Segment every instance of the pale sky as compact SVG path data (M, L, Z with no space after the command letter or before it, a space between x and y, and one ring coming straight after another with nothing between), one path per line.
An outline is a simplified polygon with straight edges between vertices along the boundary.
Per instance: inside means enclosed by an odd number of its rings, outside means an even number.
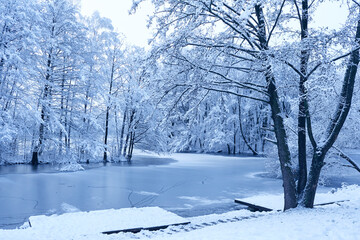
M327 27L330 29L337 29L344 25L346 22L348 12L347 10L347 6L341 2L344 2L342 1L337 1L331 2L327 1L326 3L322 3L318 9L316 11L313 17L314 23L311 23L310 26L308 27L313 27L311 24L314 25L321 27Z
M140 4L140 7L137 12L133 15L129 15L129 11L132 5L132 0L81 0L81 8L84 15L90 16L95 11L99 11L100 15L107 18L111 19L114 27L120 32L126 36L128 42L140 46L147 46L147 41L151 36L151 32L146 28L148 16L155 10L148 2Z
M102 17L106 17L111 19L115 28L126 36L128 42L140 46L146 46L149 38L151 38L151 31L146 27L147 23L147 16L152 14L155 8L147 1L141 4L137 12L133 15L129 15L128 12L132 5L132 0L81 0L82 13L89 16L95 11L99 11ZM345 24L347 12L345 11L346 7L340 8L341 1L329 3L322 4L313 17L315 22L316 23L311 23L309 27L313 27L314 24L320 27L327 27L331 29L339 28L341 25Z

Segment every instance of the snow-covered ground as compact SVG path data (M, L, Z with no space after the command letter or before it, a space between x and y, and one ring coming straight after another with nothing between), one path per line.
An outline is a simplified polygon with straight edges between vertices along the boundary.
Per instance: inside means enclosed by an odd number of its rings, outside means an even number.
M61 225L73 225L68 230L52 228L52 231L42 227L11 230L0 230L0 239L127 239L131 238L178 239L287 239L291 238L296 239L360 239L355 234L359 228L360 187L355 186L345 187L340 190L327 193L332 188L320 187L317 202L351 200L337 205L319 207L315 210L297 209L283 213L275 211L271 213L251 213L233 202L234 198L238 198L273 209L281 209L283 202L281 180L265 177L264 158L246 157L230 157L218 155L194 154L175 154L170 157L177 161L170 160L168 156L157 156L143 153L139 160L135 159L132 166L112 165L73 172L55 172L61 170L67 171L82 170L80 164L54 171L50 169L36 170L34 174L25 173L23 169L18 172L15 165L0 170L0 228L13 228L27 221L30 216L58 214L87 211L96 216L96 210L127 208L128 213L134 217L129 224L130 217L115 220L122 223L118 226L137 226L139 216L135 210L144 207L160 207L177 214L193 223L184 228L178 227L168 230L153 232L144 231L135 235L129 233L106 236L99 233L96 227L92 229L96 232L76 232L82 228L76 226L76 220L66 221ZM164 220L164 214L155 213L150 216L156 226L157 220ZM351 184L359 182L359 176L356 171L350 180ZM339 175L335 182L337 187L345 179ZM108 221L114 220L110 212ZM87 224L86 218L80 222ZM42 225L48 225L45 220Z
M54 216L49 218L57 218L58 229L45 217L38 217L37 226L32 227L26 226L22 229L10 230L0 230L0 239L15 240L38 240L47 239L60 240L67 239L80 240L84 239L93 240L140 239L182 240L187 239L205 240L212 239L222 240L237 239L289 239L293 240L300 239L341 239L352 240L359 239L360 219L360 186L354 185L341 187L343 188L318 195L319 199L328 201L343 200L350 200L341 203L318 207L314 209L304 209L300 208L284 212L275 211L267 213L252 213L246 210L233 211L222 214L215 214L197 217L187 218L191 223L188 227L178 226L163 230L153 232L145 231L136 234L128 233L121 233L110 235L106 235L96 232L97 226L91 227L92 222L97 214L100 219L107 217L107 222L116 221L120 227L130 226L138 226L149 224L149 221L159 225L175 221L182 221L182 219L157 208L143 209L126 209L122 210L125 214L120 214L116 210L108 211L106 216L103 216L104 211L74 214L66 214L59 217ZM277 205L279 195L265 195L246 199L249 201L261 199L271 205ZM148 216L144 218L143 213L150 210ZM88 228L75 227L77 225L86 226L88 222ZM81 222L76 221L81 215ZM66 229L65 225L73 224ZM108 228L114 227L113 222ZM92 217L86 218L87 213ZM102 226L106 228L106 224Z

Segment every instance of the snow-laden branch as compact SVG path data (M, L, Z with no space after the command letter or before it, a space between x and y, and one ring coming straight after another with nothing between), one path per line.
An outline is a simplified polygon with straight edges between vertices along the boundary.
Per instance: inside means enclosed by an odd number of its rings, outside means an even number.
M211 91L220 92L230 94L235 96L242 97L254 100L263 102L269 104L269 101L267 100L262 99L250 96L237 93L229 90L213 88L209 87L201 86L201 88Z

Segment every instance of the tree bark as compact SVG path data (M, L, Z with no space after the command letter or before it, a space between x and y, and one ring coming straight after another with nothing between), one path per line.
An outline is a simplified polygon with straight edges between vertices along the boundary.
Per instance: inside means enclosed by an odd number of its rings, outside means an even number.
M241 135L244 142L249 149L253 154L255 156L259 155L258 154L251 146L249 142L247 140L243 130L241 112L241 99L242 98L238 97L238 101L239 113L238 117L239 119L239 126Z
M306 41L305 41L308 37L308 0L302 0L302 18L300 19L301 31L301 35L302 47L300 61L300 70L301 74L299 84L299 102L298 125L298 163L299 167L298 172L298 181L297 192L299 196L300 196L305 188L307 180L307 171L306 136L306 105L307 93L305 85L307 73L309 54L308 46L306 46Z
M107 145L108 135L109 119L109 115L110 107L107 107L106 113L105 128L104 145L104 153L103 160L104 162L108 162L107 157L107 150L108 152Z
M47 67L45 79L45 85L43 90L43 94L41 104L41 120L39 128L39 137L38 142L35 148L34 148L31 161L33 165L37 165L38 163L38 157L42 152L45 135L44 130L45 132L45 123L47 122L48 118L48 112L50 107L49 98L48 100L51 91L50 88L49 82L51 78L52 62L52 49L51 49L47 59L47 63L46 67Z
M127 107L126 107L124 112L122 124L120 136L120 143L119 152L119 156L121 156L123 149L124 136L125 128L126 121L127 111Z
M114 78L115 64L115 52L114 50L114 55L112 59L111 73L110 80L109 94L108 101L108 105L106 109L105 130L104 143L104 152L103 161L105 162L109 161L107 159L107 153L108 149L107 147L108 137L109 119L110 105L112 90L113 82Z
M134 118L136 110L134 108L131 112L129 120L128 129L128 130L125 143L124 151L123 155L126 159L127 157L127 152L126 150L132 146L130 146L131 144L131 140L132 136L131 135L133 130L132 130ZM129 153L129 150L128 151Z
M315 196L321 171L321 170L324 165L324 159L326 155L320 148L318 148L314 150L314 151L312 159L312 162L309 174L309 178L304 191L304 196L301 201L301 205L302 205L308 208L313 208Z
M127 150L129 142L129 137L130 133L128 130L126 137L124 148L123 153L123 157L126 158Z
M237 154L236 153L236 139L237 133L236 124L234 121L234 126L233 141L233 155ZM236 109L235 110L236 112Z
M342 90L340 96L338 105L334 115L328 126L326 134L327 134L325 142L320 146L314 147L313 154L312 162L309 175L309 179L306 185L304 192L304 196L300 204L311 209L314 205L314 201L321 169L324 164L324 159L326 155L329 150L333 145L336 140L345 121L349 112L352 100L355 80L357 72L359 61L359 51L360 50L356 49L351 52L347 66L342 86ZM360 19L357 23L356 37L355 38L358 47L360 43Z
M271 66L268 62L268 58L266 53L261 53L261 60L263 61L265 70L265 76L267 84L267 91L269 95L269 99L271 110L271 116L273 120L274 124L274 131L276 136L277 142L278 153L281 169L283 181L284 195L284 210L297 207L296 186L294 177L291 166L291 157L289 147L287 141L287 135L285 129L284 123L280 106L279 98L275 81ZM258 31L259 41L262 49L260 50L264 51L268 50L266 32L264 15L263 14L263 10L261 5L255 5L255 12L257 17L259 29Z

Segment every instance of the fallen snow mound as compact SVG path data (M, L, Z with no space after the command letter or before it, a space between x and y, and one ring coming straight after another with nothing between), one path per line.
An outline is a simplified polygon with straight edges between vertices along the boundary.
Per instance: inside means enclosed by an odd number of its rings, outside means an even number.
M81 171L85 170L82 166L81 164L75 163L71 163L69 164L65 164L60 167L59 166L59 171L64 172L70 172Z

